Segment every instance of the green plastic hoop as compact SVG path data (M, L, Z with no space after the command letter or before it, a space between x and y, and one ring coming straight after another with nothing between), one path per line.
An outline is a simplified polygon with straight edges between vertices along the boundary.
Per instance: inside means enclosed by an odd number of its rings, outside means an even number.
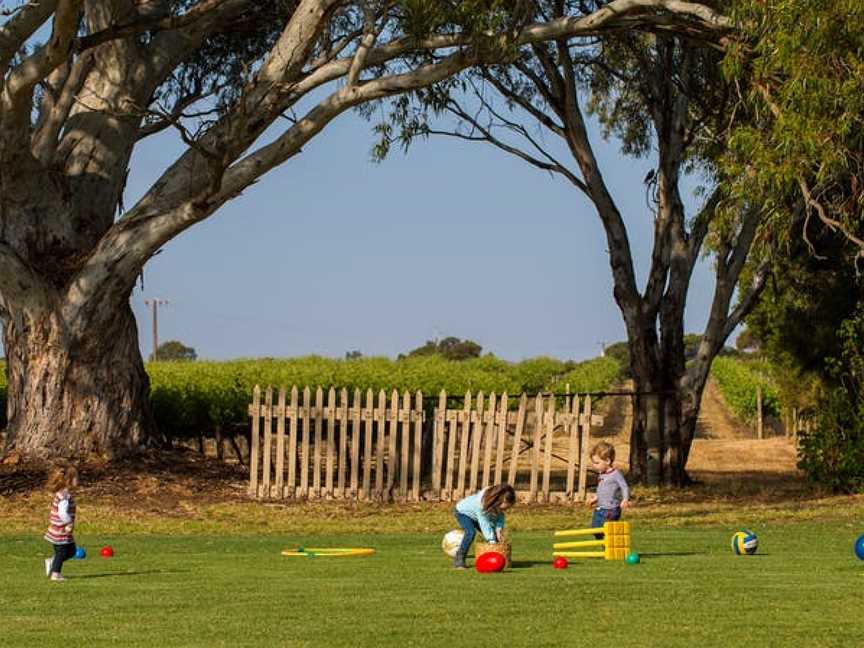
M282 556L295 557L360 557L373 555L376 551L371 548L307 548L302 547L295 549L286 549L281 552Z

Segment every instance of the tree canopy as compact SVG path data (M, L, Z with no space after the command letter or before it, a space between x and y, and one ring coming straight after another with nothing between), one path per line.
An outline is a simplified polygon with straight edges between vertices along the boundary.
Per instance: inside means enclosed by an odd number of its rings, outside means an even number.
M532 2L491 0L41 0L37 2L1 2L6 18L0 25L0 234L0 309L9 378L9 448L44 456L132 450L153 431L146 378L128 298L147 261L178 234L206 219L277 166L302 153L304 146L343 114L380 99L398 96L448 79L471 67L506 61L521 48L550 39L600 35L623 30L676 27L690 32L715 31L724 20L703 5L675 0L616 0L606 3L573 3L565 16L535 16ZM134 205L124 205L124 189L134 151L141 140L171 129L186 148Z
M449 360L458 361L481 357L482 346L473 341L467 339L463 340L450 336L439 341L433 340L428 341L423 345L408 352L404 356L400 354L399 358L408 357L437 355Z
M193 361L197 359L197 354L194 348L186 346L181 342L177 340L172 340L160 344L156 351L154 359L165 361Z
M816 223L855 244L860 259L864 254L864 90L864 5L858 0L772 0L734 0L731 15L738 26L736 38L729 40L723 69L738 88L737 108L749 118L734 123L723 165L733 195L762 203L772 216L774 237L784 239L792 234L811 241ZM813 252L819 253L818 245L813 244Z

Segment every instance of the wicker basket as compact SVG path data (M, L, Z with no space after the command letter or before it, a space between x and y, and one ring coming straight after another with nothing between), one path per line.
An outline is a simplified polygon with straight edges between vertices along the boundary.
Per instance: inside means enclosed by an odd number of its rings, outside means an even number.
M474 555L478 557L485 553L490 551L500 553L504 556L506 561L505 568L509 568L511 565L511 544L509 540L505 539L498 543L488 543L478 540L476 543Z

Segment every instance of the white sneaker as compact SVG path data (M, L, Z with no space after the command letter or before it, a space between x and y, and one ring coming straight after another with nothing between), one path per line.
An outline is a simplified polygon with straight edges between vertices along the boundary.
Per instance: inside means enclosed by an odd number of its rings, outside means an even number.
M52 558L47 558L44 560L45 566L45 570L46 576L50 577L51 573Z
M50 576L50 580L53 581L65 581L66 579L59 573L52 573Z

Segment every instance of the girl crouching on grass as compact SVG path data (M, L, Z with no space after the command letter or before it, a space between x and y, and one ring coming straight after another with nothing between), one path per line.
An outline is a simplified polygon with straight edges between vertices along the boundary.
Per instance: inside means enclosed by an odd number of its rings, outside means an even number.
M505 518L504 512L513 506L516 501L516 495L512 486L506 483L502 483L480 491L459 501L455 508L455 518L464 531L464 537L455 557L453 567L461 569L465 568L465 557L475 537L477 530L481 531L487 542L496 543L501 541Z
M55 468L49 477L48 487L54 494L49 520L49 527L44 537L53 547L54 554L52 558L45 559L45 567L46 573L52 581L61 581L65 580L61 573L63 563L74 556L76 552L76 547L73 533L76 513L76 506L71 490L78 486L78 471L72 466Z

